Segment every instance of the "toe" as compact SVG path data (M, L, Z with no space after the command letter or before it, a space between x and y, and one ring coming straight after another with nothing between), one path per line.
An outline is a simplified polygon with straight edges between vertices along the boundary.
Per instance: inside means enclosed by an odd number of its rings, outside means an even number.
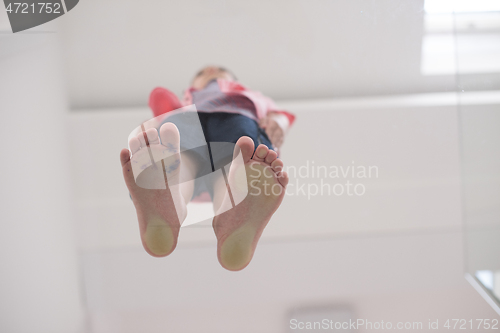
M284 164L282 160L278 158L277 158L271 163L271 167L276 173L280 173L283 169Z
M136 137L140 145L140 148L144 148L147 147L146 141L145 138L145 132L142 131L138 133Z
M284 187L286 187L289 181L289 177L287 172L285 171L279 173L278 178L279 183Z
M121 164L122 166L126 164L130 159L130 153L128 149L122 149L122 151L120 153L120 158Z
M160 131L160 137L161 143L165 146L169 147L171 144L173 149L179 150L180 142L180 135L177 126L172 123L166 123L161 126Z
M248 162L252 157L254 150L254 145L253 141L250 137L244 136L239 138L236 144L233 155L233 161L238 156L240 152L241 152L243 160L244 163Z
M265 158L265 163L271 165L271 164L277 157L277 153L273 150L269 150L269 151L266 157Z
M258 161L263 162L267 155L269 151L269 148L263 144L262 144L258 146L255 152L253 159L254 160Z
M132 137L129 142L129 147L133 155L134 154L141 148L141 145L139 139L136 137Z
M146 131L146 133L149 145L160 144L157 130L155 128L151 128Z

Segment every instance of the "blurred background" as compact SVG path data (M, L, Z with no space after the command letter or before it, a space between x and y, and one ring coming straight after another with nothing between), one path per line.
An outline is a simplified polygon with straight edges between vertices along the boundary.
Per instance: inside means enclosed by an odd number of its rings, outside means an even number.
M422 332L431 331L427 323L438 320L441 329L447 319L499 320L500 272L500 1L390 0L195 1L82 0L72 11L54 21L13 35L5 11L0 10L0 100L2 141L0 251L0 332L76 332L80 333L177 332L291 332L290 320L311 321L327 318L340 322L359 319L374 322L423 322ZM142 122L153 117L147 106L149 92L156 86L165 86L181 97L195 72L209 63L230 68L242 83L273 98L281 107L298 115L282 150L282 159L292 168L373 166L379 171L370 178L333 178L297 172L291 176L292 189L264 233L251 264L240 273L226 271L217 263L215 235L207 222L182 228L178 247L171 256L161 259L150 257L142 248L134 209L122 177L118 151L127 146L127 135ZM348 181L365 187L363 195L311 194L325 183L331 186ZM205 204L192 205L190 215L209 209ZM370 331L363 326L351 332Z

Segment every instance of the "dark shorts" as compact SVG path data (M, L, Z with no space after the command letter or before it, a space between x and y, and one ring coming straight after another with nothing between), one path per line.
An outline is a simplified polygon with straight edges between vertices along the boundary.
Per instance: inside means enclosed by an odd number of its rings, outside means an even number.
M262 143L271 149L274 149L265 131L259 127L256 121L243 115L224 112L184 112L167 117L164 121L173 123L178 127L180 134L181 155L189 155L191 159L195 160L198 167L193 198L206 191L213 197L213 185L211 181L206 181L207 177L199 178L208 175L221 168L231 163L235 144L240 137L247 136L251 138L254 142L255 148Z

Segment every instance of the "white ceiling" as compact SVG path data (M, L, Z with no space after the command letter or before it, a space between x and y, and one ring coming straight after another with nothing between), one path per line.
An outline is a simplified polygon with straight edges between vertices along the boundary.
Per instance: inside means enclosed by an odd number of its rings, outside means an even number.
M420 71L421 46L424 27L423 0L402 2L398 0L379 2L365 0L351 1L316 0L238 1L217 0L213 1L188 0L184 1L151 1L111 0L105 1L88 0L80 2L76 8L60 19L62 43L72 109L117 106L145 106L150 90L158 85L167 87L180 95L194 73L205 64L220 64L233 70L242 82L279 100L442 91L455 90L455 78L451 76L421 76Z

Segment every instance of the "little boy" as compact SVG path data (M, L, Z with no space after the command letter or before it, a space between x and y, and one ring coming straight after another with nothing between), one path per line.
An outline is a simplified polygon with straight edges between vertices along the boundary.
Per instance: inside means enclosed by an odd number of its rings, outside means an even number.
M209 66L202 69L194 78L181 103L174 94L163 88L157 88L152 91L149 104L155 116L163 119L158 129L145 129L129 141L130 150L122 149L120 156L124 177L137 212L142 242L146 251L153 256L160 257L167 256L175 249L180 227L187 214L186 205L189 201L200 199L208 192L214 207L213 227L218 241L217 254L220 264L226 269L236 271L245 268L251 260L262 232L284 197L288 176L277 153L284 141L285 134L295 118L291 113L277 109L272 100L241 85L230 71L221 67ZM192 104L196 106L195 118L203 133L196 133L185 117L194 115L177 109ZM161 160L155 159L143 170L137 171L138 161L154 156L162 156ZM209 181L200 182L201 176L212 174ZM207 145L196 144L200 135Z

